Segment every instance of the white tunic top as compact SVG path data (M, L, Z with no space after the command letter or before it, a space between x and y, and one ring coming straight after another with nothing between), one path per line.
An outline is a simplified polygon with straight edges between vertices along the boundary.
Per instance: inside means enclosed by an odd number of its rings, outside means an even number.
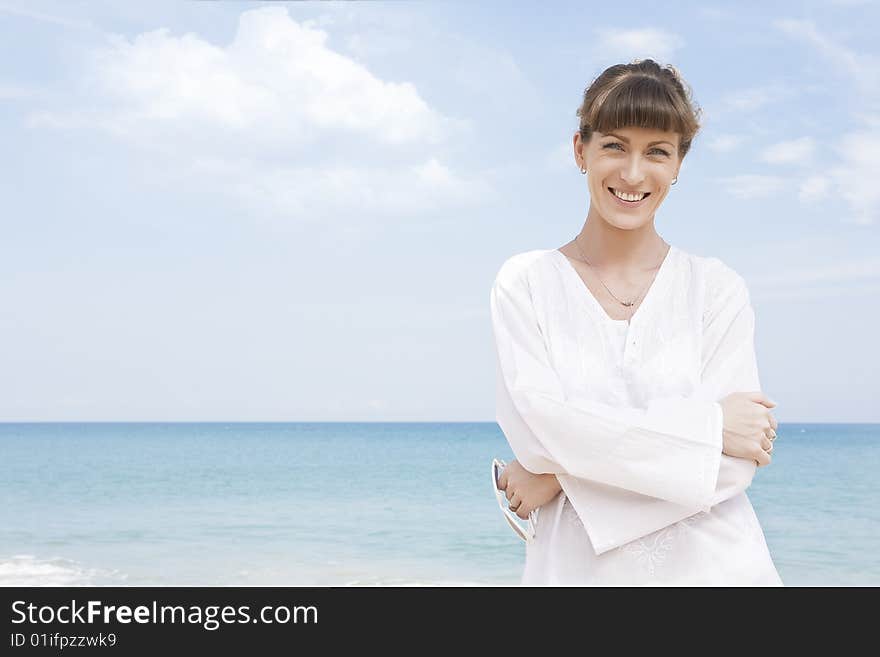
M496 418L518 461L532 473L556 473L564 491L538 511L535 539L527 544L523 585L782 585L746 492L756 471L756 461L722 455L723 414L719 401L731 392L760 391L754 347L754 314L743 278L717 258L693 256L672 246L631 321L611 319L564 254L555 249L529 251L509 258L499 270L489 297L498 362Z

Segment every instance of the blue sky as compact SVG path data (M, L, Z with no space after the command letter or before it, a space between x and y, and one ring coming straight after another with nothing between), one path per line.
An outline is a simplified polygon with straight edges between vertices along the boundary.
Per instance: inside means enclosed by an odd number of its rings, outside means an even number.
M729 3L628 3L625 18L614 3L398 3L0 2L0 187L5 205L0 218L0 421L112 420L249 421L493 421L494 360L487 294L500 264L515 252L564 245L582 226L590 200L570 148L583 89L608 65L648 57L676 66L691 86L704 124L655 223L660 236L688 252L719 257L746 277L757 316L757 350L764 391L779 403L775 416L782 422L880 422L880 355L876 335L880 311L880 60L876 35L880 11L874 2Z

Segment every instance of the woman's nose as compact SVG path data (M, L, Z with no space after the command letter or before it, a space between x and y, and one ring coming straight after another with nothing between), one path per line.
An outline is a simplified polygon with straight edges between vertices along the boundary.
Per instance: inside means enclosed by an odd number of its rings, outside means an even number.
M644 167L639 157L629 159L621 174L624 181L631 185L639 185L644 179Z

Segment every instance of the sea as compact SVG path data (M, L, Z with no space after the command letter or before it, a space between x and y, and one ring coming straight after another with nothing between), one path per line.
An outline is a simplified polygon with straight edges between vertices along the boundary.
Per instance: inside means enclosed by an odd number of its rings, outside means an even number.
M0 423L0 586L502 586L519 584L526 547L505 522L492 491L491 458L515 458L496 422L469 423ZM880 459L880 424L779 424L772 465L759 469L748 492L778 570L786 586L880 586L880 502L876 472Z

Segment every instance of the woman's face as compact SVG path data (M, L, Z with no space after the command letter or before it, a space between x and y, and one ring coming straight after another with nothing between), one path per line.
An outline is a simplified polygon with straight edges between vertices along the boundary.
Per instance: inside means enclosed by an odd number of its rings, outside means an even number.
M669 190L673 179L677 177L680 166L678 151L680 136L677 132L665 132L652 129L631 127L616 129L606 134L594 131L588 144L582 141L579 132L574 137L575 157L579 167L586 167L592 211L596 211L607 222L621 229L639 228L650 222ZM624 193L635 193L636 197L648 194L645 198L636 202L619 199L611 190Z

